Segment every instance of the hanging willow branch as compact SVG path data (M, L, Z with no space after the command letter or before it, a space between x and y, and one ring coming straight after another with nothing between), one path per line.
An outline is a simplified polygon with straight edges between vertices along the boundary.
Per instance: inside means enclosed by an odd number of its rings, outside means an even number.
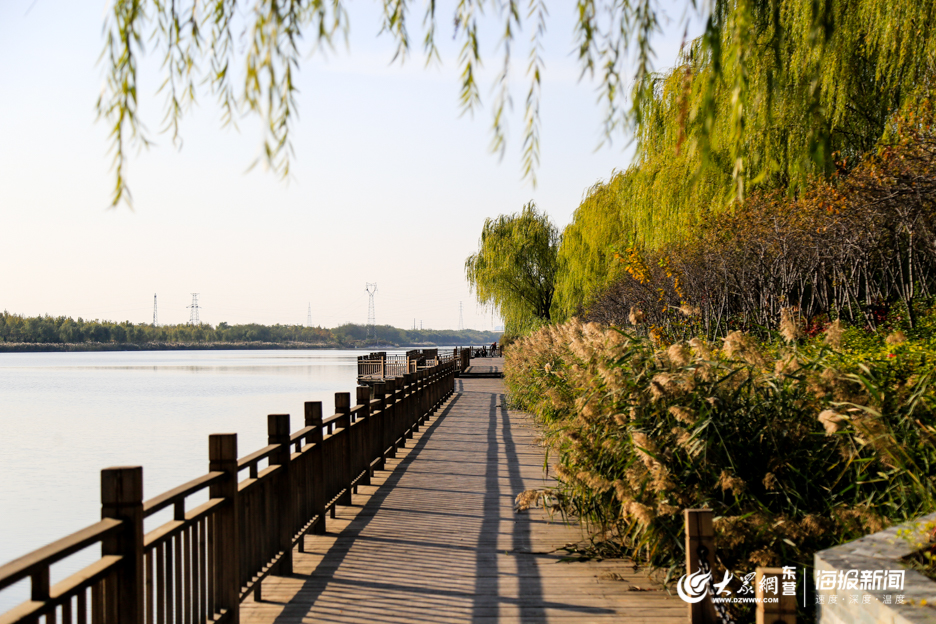
M263 152L260 160L282 176L288 176L292 152L291 137L297 106L295 82L301 59L311 52L329 48L336 37L348 35L349 19L345 9L347 0L114 0L105 24L105 45L102 57L106 74L105 86L97 104L98 115L109 125L115 180L112 204L131 201L126 176L126 160L133 149L150 145L150 135L138 116L138 62L146 42L163 57L161 94L165 97L164 129L180 145L179 122L195 102L200 86L205 85L221 107L224 124L234 124L242 112L256 115L264 120ZM492 151L503 155L506 133L505 112L511 108L508 80L514 42L525 26L529 33L529 52L526 64L527 94L524 102L522 164L523 176L535 183L540 147L540 87L544 71L543 42L547 24L547 0L457 0L453 12L456 39L462 44L458 60L460 79L459 105L463 113L473 113L482 103L477 77L482 61L479 30L491 21L502 24L498 52L503 59L492 106ZM649 38L657 29L659 10L654 0L579 0L576 6L575 42L583 75L598 76L607 113L607 133L626 125L628 85L634 82L636 98L644 98L653 54ZM379 0L383 10L382 32L396 41L394 60L402 61L410 54L412 0ZM425 0L421 26L425 32L420 43L428 62L439 57L436 41L438 12L435 0ZM638 74L629 76L625 60L631 49L636 51Z
M582 75L597 79L599 100L605 109L605 137L636 130L642 154L655 153L660 131L675 139L681 153L700 155L703 166L726 167L731 179L717 182L718 194L741 198L746 188L773 176L797 178L831 167L838 142L851 149L845 135L867 136L868 127L878 130L891 105L875 97L883 92L901 100L917 90L931 88L936 46L936 0L682 0L687 10L675 28L683 28L693 16L705 21L704 35L689 44L677 70L662 76L653 72L651 39L664 18L657 0L575 0L573 45ZM124 172L129 151L149 144L149 135L138 116L138 62L145 41L162 56L165 127L179 143L179 121L195 101L200 87L205 84L221 107L224 123L234 123L243 111L264 119L264 150L260 159L281 175L288 175L292 150L290 139L297 107L295 80L302 57L329 47L350 28L345 0L114 0L105 23L105 86L96 108L109 127L116 177L112 204L131 201ZM455 0L453 9L454 35L461 47L458 62L460 78L459 105L463 113L473 113L482 103L477 77L482 61L480 29L496 24L503 69L497 74L492 109L492 151L503 154L505 134L504 113L511 105L507 83L515 40L525 27L529 33L522 157L523 176L535 181L539 152L539 107L548 6L565 11L567 3L545 0ZM395 60L404 61L411 49L412 0L378 0L383 12L382 32L396 41ZM423 0L421 46L428 62L439 57L436 41L439 14L436 0Z

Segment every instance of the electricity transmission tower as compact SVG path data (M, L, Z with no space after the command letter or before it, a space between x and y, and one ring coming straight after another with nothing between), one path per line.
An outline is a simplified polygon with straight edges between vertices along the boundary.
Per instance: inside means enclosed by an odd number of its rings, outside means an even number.
M311 327L312 322L311 307L311 303L309 303L307 315L307 327Z
M463 304L461 301L459 304L459 314L458 329L459 331L464 330L463 311Z
M375 311L374 296L377 292L377 283L366 283L366 291L368 292L369 296L368 316L367 327L366 340L370 340L372 338L376 338L375 319Z
M193 298L191 306L187 306L190 310L190 316L189 325L200 325L199 312L200 307L198 303L198 293L192 293Z
M152 322L153 327L157 327L158 325L157 308L157 296L158 295L154 294L154 299L153 320L153 324Z

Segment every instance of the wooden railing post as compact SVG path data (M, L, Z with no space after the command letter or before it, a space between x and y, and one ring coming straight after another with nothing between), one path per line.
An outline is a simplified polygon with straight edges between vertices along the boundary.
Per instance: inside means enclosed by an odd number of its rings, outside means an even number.
M323 418L322 403L318 401L304 403L305 417L304 427L313 427L312 431L307 441L315 445L311 463L312 501L313 516L318 515L318 520L310 531L314 534L326 534L326 514L325 507L327 502L325 492L326 483L323 466Z
M713 513L711 509L686 509L684 512L685 520L686 575L696 573L705 568L714 575L714 557L715 553L713 521ZM709 596L699 602L688 604L689 620L691 624L714 624L717 620L714 606Z
M418 381L417 408L421 416L425 421L430 417L428 395L429 389L428 385L430 370L425 368L420 374Z
M430 413L429 407L430 403L432 368L428 368L421 372L421 377L417 380L418 390L417 411L422 419L428 420Z
M445 389L446 373L445 365L440 364L436 372L436 400L435 409L438 410L445 397L446 387Z
M795 595L783 595L781 590L783 586L783 570L779 568L769 568L757 567L755 579L756 615L756 624L796 624L796 619L797 608ZM765 593L764 579L772 577L776 579L772 584L775 593ZM765 603L764 598L777 601Z
M450 364L446 364L443 370L443 398L447 398L451 393L451 389L453 381L453 375Z
M341 431L341 441L339 445L340 452L338 460L338 468L344 492L338 499L337 504L348 506L352 504L352 496L351 483L353 479L353 463L352 459L353 449L350 426L350 393L346 392L335 393L335 413L339 416L336 420L336 425Z
M387 448L386 441L387 436L386 431L387 426L385 392L386 384L383 382L377 382L372 385L374 400L378 401L378 405L379 417L373 420L375 431L374 437L377 442L375 455L379 455L377 463L375 467L376 470L383 470L385 466L385 452Z
M419 414L414 395L414 374L408 373L403 376L405 411L407 415L408 428L406 437L411 439L414 432L419 430L419 426L421 422L421 414Z
M360 464L359 469L364 470L365 474L363 478L362 485L371 485L371 475L370 464L375 453L374 450L372 426L373 422L370 416L371 388L368 386L358 386L356 389L356 403L362 408L359 412L359 417L362 421L359 427L359 460Z
M280 575L291 574L293 570L292 547L294 508L294 495L290 470L290 416L286 414L270 414L268 418L268 445L279 445L278 449L269 456L269 464L281 466L282 474L273 482L273 495L276 507L276 517L268 519L271 525L270 529L278 532L278 547L282 555L276 567L276 573Z
M404 380L400 377L392 377L392 382L394 406L393 410L394 430L394 437L397 449L405 448L406 444L407 415L405 402L402 400L404 395Z
M425 389L423 401L423 414L432 414L432 407L433 403L432 396L433 389L432 384L432 369L428 367L425 371L426 375L423 379L423 386Z
M226 479L209 487L209 497L214 498L223 498L227 503L216 512L213 522L213 533L209 538L209 547L213 555L215 570L209 570L209 575L213 575L216 589L217 608L226 610L230 615L229 621L235 624L239 623L239 599L241 566L240 558L238 498L237 434L213 434L209 436L209 471L225 472Z
M397 417L398 407L395 393L396 387L394 378L386 378L384 382L385 393L383 405L385 441L387 454L387 458L396 458Z
M105 608L106 612L114 613L121 624L142 624L144 619L144 543L143 520L143 471L141 466L105 468L101 473L101 519L110 518L121 520L123 525L118 533L102 541L102 556L117 555L124 557L115 592L106 598L112 603Z

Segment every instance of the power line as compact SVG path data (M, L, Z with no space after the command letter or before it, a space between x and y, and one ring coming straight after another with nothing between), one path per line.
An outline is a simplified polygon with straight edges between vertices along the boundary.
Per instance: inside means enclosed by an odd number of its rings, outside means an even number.
M157 296L154 292L153 318L153 327L157 327L158 325L157 308Z
M190 310L190 314L189 325L200 325L199 312L200 307L198 303L198 293L192 293L193 298L191 306L187 306Z
M312 322L311 307L311 303L309 303L307 315L307 319L306 326L311 328Z
M459 305L459 313L458 330L460 331L464 330L463 309L463 304L460 300Z
M376 339L376 328L374 295L377 293L377 283L366 283L366 290L369 296L368 316L367 327L366 340L370 340L372 337Z

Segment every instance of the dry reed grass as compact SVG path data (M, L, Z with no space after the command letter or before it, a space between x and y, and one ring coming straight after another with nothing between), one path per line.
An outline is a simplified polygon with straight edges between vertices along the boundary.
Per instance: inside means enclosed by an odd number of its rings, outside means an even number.
M568 510L585 518L598 533L611 534L623 550L638 561L679 573L683 560L680 508L707 507L714 509L719 560L730 569L744 573L756 565L811 565L813 552L933 509L936 448L932 443L934 418L933 364L920 367L912 377L893 385L870 367L844 371L829 361L828 349L809 354L797 350L795 330L786 331L792 341L778 353L770 353L744 332L731 332L720 346L697 339L659 349L649 338L575 319L523 337L508 349L505 371L513 403L537 416L544 430L544 442L559 459L556 472ZM829 344L841 339L841 326L832 325L826 333Z

